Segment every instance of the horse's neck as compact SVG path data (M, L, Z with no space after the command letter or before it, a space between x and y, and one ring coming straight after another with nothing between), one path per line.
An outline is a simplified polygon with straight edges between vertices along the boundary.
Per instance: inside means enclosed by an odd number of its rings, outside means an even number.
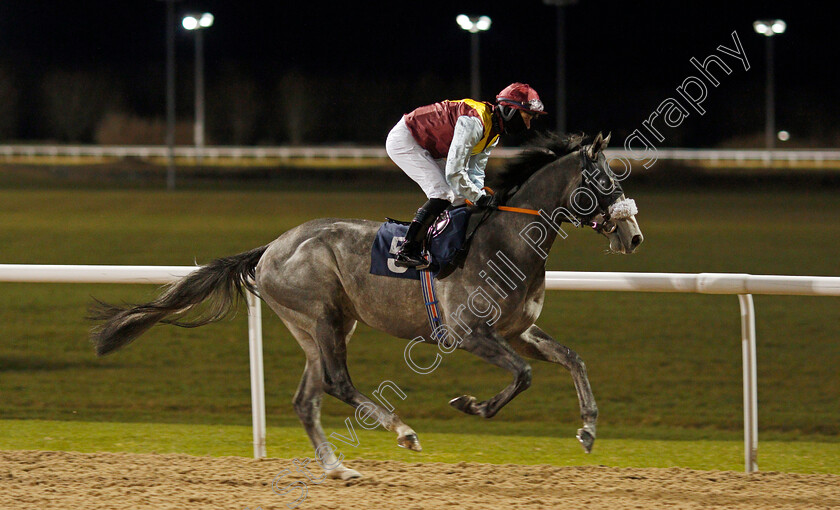
M568 203L569 194L572 190L570 185L579 178L578 165L579 151L575 151L545 166L536 172L523 183L507 204L511 206L538 210L542 209L548 213Z
M528 214L498 211L491 218L481 233L487 236L488 240L501 232L506 242L505 250L524 273L532 275L543 275L545 266L544 254L549 251L558 233L546 218ZM556 210L568 203L568 199L575 186L578 152L574 152L542 168L525 181L506 204L510 206L542 211L550 218ZM530 234L526 233L535 221L541 225L531 233L547 236L539 242L540 249L531 246L526 238ZM555 215L558 227L560 217Z

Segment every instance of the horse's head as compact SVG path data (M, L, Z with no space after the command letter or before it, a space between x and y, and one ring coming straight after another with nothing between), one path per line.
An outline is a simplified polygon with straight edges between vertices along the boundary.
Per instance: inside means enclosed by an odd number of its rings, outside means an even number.
M610 168L604 153L611 136L604 137L599 133L591 145L583 146L580 150L582 177L581 185L582 191L573 197L573 207L581 216L581 221L609 239L609 252L629 254L634 252L644 239L635 217L638 211L634 200L625 197L623 189Z
M635 217L637 210L634 201L626 198L618 180L609 167L604 151L609 143L610 135L604 138L600 132L591 144L585 145L587 138L582 134L558 134L548 133L537 136L535 141L514 160L505 169L495 180L504 204L536 209L560 205L565 213L571 213L564 218L580 226L588 226L609 239L609 250L614 253L633 253L644 239Z

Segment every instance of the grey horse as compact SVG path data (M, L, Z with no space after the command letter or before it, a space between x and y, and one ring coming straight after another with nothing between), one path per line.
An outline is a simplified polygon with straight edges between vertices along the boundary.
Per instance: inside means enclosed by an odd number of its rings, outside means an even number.
M596 436L597 409L584 363L574 351L560 344L535 324L543 305L545 289L545 258L557 235L565 236L561 222L590 226L609 239L610 252L632 253L644 239L635 218L635 203L626 199L602 152L610 139L599 134L589 145L582 136L546 136L507 169L508 182L500 199L505 206L533 212L486 211L456 269L437 281L437 293L443 326L432 332L416 281L369 274L371 246L381 223L355 219L316 219L289 230L268 245L241 254L212 261L167 288L156 300L143 305L119 307L99 302L92 307L90 319L102 321L91 334L98 355L105 355L127 344L159 322L193 328L222 318L232 311L246 288L257 293L282 320L305 352L306 363L293 405L329 477L347 479L361 474L344 466L329 444L320 422L320 403L324 392L354 407L366 409L366 419L396 433L398 445L419 452L421 447L416 433L389 409L354 388L346 363L347 345L359 321L395 337L462 349L512 373L514 380L497 394L482 402L469 394L452 399L449 404L465 413L490 418L531 384L531 369L525 357L559 364L570 371L578 395L583 425L576 435L587 453L591 450ZM617 204L633 203L632 210L616 215ZM398 297L415 294L419 299L405 302ZM410 348L406 348L406 360L410 363Z

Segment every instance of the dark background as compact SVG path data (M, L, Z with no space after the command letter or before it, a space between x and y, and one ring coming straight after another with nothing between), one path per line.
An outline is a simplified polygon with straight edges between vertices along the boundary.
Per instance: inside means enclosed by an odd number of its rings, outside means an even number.
M216 24L204 33L208 144L337 143L381 144L399 115L427 102L469 95L470 37L454 23L457 13L486 14L494 21L489 31L481 34L482 99L489 100L511 81L524 81L537 88L550 114L540 127L554 127L556 58L556 10L538 0L511 2L236 2L217 0L186 0L176 3L179 143L190 143L193 108L193 36L179 26L183 13L211 11ZM733 47L732 32L736 31L752 67L747 72L733 57L723 57L734 71L727 76L717 72L721 86L709 89L705 116L694 113L677 128L662 130L667 139L659 146L761 146L764 122L765 38L753 32L752 21L761 18L782 18L789 24L786 33L775 37L777 128L790 131L792 139L785 146L836 146L840 142L833 72L840 53L828 16L817 3L771 2L629 2L582 0L566 8L567 80L567 125L570 131L611 131L622 140L641 124L690 75L699 74L688 61L693 56L702 61L720 45ZM113 143L161 143L165 107L166 4L157 0L107 1L10 0L0 5L0 142L35 140ZM102 123L107 113L118 115Z

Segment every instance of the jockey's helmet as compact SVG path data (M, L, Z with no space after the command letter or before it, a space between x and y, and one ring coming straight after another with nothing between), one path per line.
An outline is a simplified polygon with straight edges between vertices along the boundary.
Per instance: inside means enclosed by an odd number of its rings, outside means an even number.
M545 114L544 107L536 91L527 84L516 82L504 88L496 97L496 101L499 108L499 112L503 120L508 121L512 118L516 110L523 110L535 116Z

